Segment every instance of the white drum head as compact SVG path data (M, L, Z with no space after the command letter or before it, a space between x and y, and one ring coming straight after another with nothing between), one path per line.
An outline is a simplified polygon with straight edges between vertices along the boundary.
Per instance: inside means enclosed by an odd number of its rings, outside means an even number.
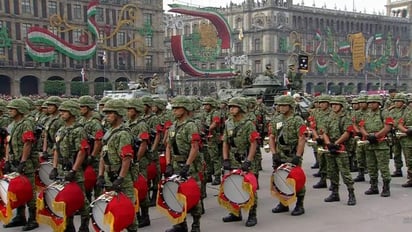
M51 212L55 214L57 216L63 218L63 212L57 211L53 208L53 204L52 204L57 195L58 195L59 191L58 189L52 186L49 186L44 192L44 197L45 203Z
M286 180L287 180L289 173L290 172L284 169L277 169L276 172L273 173L273 179L275 188L281 193L287 196L293 196L294 192L294 189L288 184Z
M249 201L250 197L249 193L245 191L242 187L244 179L244 177L240 175L235 175L235 174L227 177L224 182L223 185L224 194L231 202L239 204L243 204Z
M170 209L178 213L183 212L183 205L177 199L177 194L179 185L176 183L172 181L165 182L162 190L163 195L163 199Z
M92 214L91 216L94 222L101 231L106 232L110 232L110 225L109 223L105 224L104 221L104 216L108 202L107 201L102 199L98 199L91 204L92 208Z
M54 181L49 179L49 175L53 168L52 164L48 162L44 162L46 163L41 163L38 172L39 178L44 185L47 186L48 186L54 182Z
M9 185L9 182L3 179L1 179L0 182L0 197L4 204L4 205L8 204L8 198L7 194Z

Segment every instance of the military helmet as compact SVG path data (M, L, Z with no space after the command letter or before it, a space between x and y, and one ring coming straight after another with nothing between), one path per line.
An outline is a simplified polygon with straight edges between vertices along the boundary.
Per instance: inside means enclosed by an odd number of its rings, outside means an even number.
M42 106L42 104L46 101L42 99L39 99L34 102L34 106Z
M63 102L62 102L59 107L58 110L61 111L66 111L70 112L70 114L76 117L78 117L80 114L80 107L78 103L72 100L67 100Z
M184 96L176 96L176 97L172 99L171 104L172 104L172 108L176 108L180 107L184 108L189 111L192 111L193 109L193 101L191 101L188 97Z
M354 98L351 100L351 104L358 104L359 102L358 103L358 98Z
M44 104L41 105L41 108L46 108L47 110L47 106L46 101L42 103Z
M254 97L247 97L246 100L248 104L253 104L255 106L257 103L257 99Z
M94 109L96 108L97 101L92 97L87 95L85 96L81 96L78 100L79 105L82 106L86 106L93 110Z
M45 103L48 105L56 105L54 106L59 107L62 102L62 99L60 97L56 96L51 96L47 98Z
M188 98L191 103L189 107L191 107L193 112L194 111L195 111L201 108L202 106L202 101L199 101L201 100L197 98L199 97L193 96L188 96Z
M30 111L31 110L34 109L34 103L32 99L28 97L23 97L19 98L27 102L29 106Z
M360 103L366 103L368 98L368 96L366 95L362 95L357 98L359 104Z
M293 97L288 95L284 95L280 96L277 100L277 104L280 105L290 105L291 107L295 107L296 103Z
M406 103L406 99L407 100L405 95L402 93L397 93L392 100L395 101L400 101Z
M105 103L110 100L111 100L111 98L107 96L104 97L100 100L98 104L101 105L105 105Z
M8 102L2 99L0 99L0 110L1 112L5 112L6 111L6 107L8 103L6 103Z
M157 98L152 100L154 101L154 106L155 106L161 110L164 110L165 109L167 105L167 101L164 99Z
M241 97L234 97L229 100L228 105L229 107L234 106L236 106L240 108L241 110L242 111L246 113L247 111L248 113L248 109L247 105L248 105L245 98Z
M214 98L210 97L205 97L202 102L202 105L210 104L212 107L216 107L217 106L217 102Z
M138 112L144 112L144 105L142 101L141 100L141 99L132 98L127 101L126 106L128 108L132 108L136 110Z
M126 117L126 105L124 100L120 99L109 99L105 104L103 110L103 112L108 112L110 111L115 112L119 115L124 117L125 115Z
M151 107L152 106L154 102L152 98L149 96L143 96L140 98L143 104L143 105L147 105Z
M382 97L379 95L370 95L369 97L368 95L367 102L368 103L374 103L376 102L380 104L381 106L382 104Z
M329 103L331 99L332 98L328 95L322 95L318 97L318 101L319 103L324 102L328 102Z
M25 115L29 113L30 111L30 107L28 103L22 99L15 99L11 101L10 101L8 105L7 106L8 109L15 109L20 113Z
M347 103L347 101L345 97L343 96L333 96L332 98L331 96L330 104L339 104L343 106L345 106Z

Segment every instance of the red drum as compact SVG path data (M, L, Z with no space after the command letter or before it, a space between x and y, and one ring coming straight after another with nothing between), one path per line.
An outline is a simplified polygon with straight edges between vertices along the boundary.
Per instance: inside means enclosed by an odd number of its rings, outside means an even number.
M172 223L177 224L183 222L186 216L187 212L197 205L200 199L200 189L195 179L191 178L187 179L182 179L179 175L174 175L162 181L159 184L159 189L157 199L157 206L160 211L166 214Z
M156 175L157 175L157 171L156 162L152 161L147 167L147 180L150 181L154 179L155 179Z
M271 182L272 183L271 190L272 194L278 198L284 205L288 205L296 200L296 193L303 189L306 181L306 177L304 172L302 168L293 164L285 163L280 166L272 173Z
M232 213L238 215L240 208L250 209L254 203L257 186L257 181L255 175L251 172L244 172L239 169L235 169L224 175L220 188L218 196L218 201L221 206L227 209Z
M146 197L148 193L148 186L146 178L141 174L140 173L136 181L135 180L133 184L134 186L136 195L135 193L135 195L139 202L142 202Z
M126 228L133 223L135 215L134 207L132 203L128 197L125 194L112 191L110 192L106 192L100 196L95 200L91 204L91 216L93 227L96 232L119 232Z
M44 162L40 163L40 164L38 169L37 169L35 177L36 181L36 186L40 188L43 188L48 186L54 182L54 181L49 179L49 175L53 167L51 162Z
M97 175L92 166L90 165L88 165L84 171L84 182L85 190L89 191L93 190L94 187L97 181Z
M3 176L0 180L0 220L5 224L9 223L11 219L12 215L12 209L13 209L25 204L33 198L33 189L29 179L25 176L15 172L8 174Z

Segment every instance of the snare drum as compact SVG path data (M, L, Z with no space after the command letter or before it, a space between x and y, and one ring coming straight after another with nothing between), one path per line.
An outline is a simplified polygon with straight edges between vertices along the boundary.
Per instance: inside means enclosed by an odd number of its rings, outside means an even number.
M121 193L117 193L114 191L106 192L100 196L95 200L91 204L91 216L93 227L96 231L108 232L115 231L121 231L126 228L133 223L135 215L134 207L131 201L125 194Z
M235 214L239 212L240 208L244 208L248 210L253 206L255 199L255 194L257 187L257 182L256 178L252 172L244 172L239 169L235 169L224 175L220 188L218 196L218 201L221 206L227 209L231 212Z
M25 204L30 201L33 197L33 189L29 179L25 176L15 172L8 174L3 176L0 180L0 220L5 224L9 223L11 219L12 215L12 209L16 208Z
M44 162L40 163L40 164L38 169L37 169L35 177L36 181L36 187L43 188L48 186L54 182L54 181L49 179L49 175L53 168L52 163L48 162Z
M74 216L75 212L81 209L84 205L84 195L82 190L78 184L74 182L64 183L55 182L48 186L44 191L44 198L46 207L55 215L62 218L67 217ZM64 208L66 210L61 210Z
M159 189L157 199L157 206L159 210L167 215L169 219L172 223L177 224L183 222L188 211L190 211L193 207L197 205L200 199L200 189L196 182L194 178L185 179L181 179L179 175L174 175L162 181L159 184Z
M293 164L289 163L285 163L280 166L272 173L271 180L271 190L272 194L280 200L283 205L288 205L296 200L296 193L303 189L306 181L306 177L304 172L302 168Z

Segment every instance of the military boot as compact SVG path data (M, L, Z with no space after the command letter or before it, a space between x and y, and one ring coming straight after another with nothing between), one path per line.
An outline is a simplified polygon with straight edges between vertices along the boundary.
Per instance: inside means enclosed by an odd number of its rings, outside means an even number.
M356 205L356 200L354 192L354 191L353 187L352 189L348 189L348 193L349 192L347 205L352 206Z
M193 222L191 228L191 232L200 232L200 216L193 216Z
M31 209L29 207L29 217L27 223L22 229L22 231L28 231L33 230L39 227L39 225L36 220L36 210L35 208Z
M365 177L364 174L365 176L364 170L363 168L359 168L359 170L358 175L352 180L355 182L361 182L365 181Z
M185 221L179 224L174 225L172 228L166 230L165 232L188 232L188 228L187 226L186 219Z
M81 218L81 222L78 232L89 232L89 226L90 218L88 217L82 216Z
M72 215L72 217L68 217L66 221L66 227L64 231L65 232L76 232L76 230L74 226L73 217Z
M318 173L314 173L313 176L314 177L321 177L321 176L320 172L316 172Z
M389 183L390 183L389 181L385 181L384 180L383 185L382 191L380 195L382 197L389 197L390 195L390 187Z
M204 203L203 199L201 199L201 213L202 215L205 214L205 210Z
M412 173L410 172L408 172L408 179L406 183L402 184L402 187L406 188L411 187L412 187Z
M375 181L376 180L371 180L370 183L371 183L370 187L366 192L365 190L365 195L374 195L379 194L378 186L377 184L377 180Z
M319 163L317 157L317 152L314 152L315 159L315 163L311 166L311 169L318 169L319 167Z
M222 218L223 222L231 222L240 221L242 220L242 216L241 212L239 212L239 216L237 216L231 213L228 213L230 214Z
M313 184L313 188L318 189L323 188L327 188L326 177L326 175L325 174L321 174L321 178L318 183L317 182L314 186Z
M149 212L149 208L147 207L141 207L141 213L140 217L138 221L138 228L140 228L144 227L149 226L151 222L150 221Z
M402 170L400 169L396 169L393 173L392 175L391 173L391 177L403 177Z
M257 206L256 204L250 209L248 218L245 224L246 227L252 227L256 225L257 223L257 215L256 208L257 210Z
M17 212L16 216L12 219L10 223L3 225L4 228L10 228L14 227L25 226L27 222L26 220L25 213L25 206L22 206L17 208Z
M220 176L215 176L215 177L212 182L211 185L215 185L213 186L220 185L221 184L221 180Z
M339 193L338 191L338 187L334 185L332 185L332 190L330 191L332 191L330 195L326 198L323 200L326 202L335 202L340 201Z
M157 190L158 189L154 190L153 189L149 204L149 207L153 207L156 206Z
M299 196L298 195L297 200L294 210L291 213L292 216L298 216L304 214L305 212L303 205L304 196Z
M272 209L272 213L278 213L287 212L289 211L289 207L288 206L284 206L282 203L278 203L278 205L274 208Z

